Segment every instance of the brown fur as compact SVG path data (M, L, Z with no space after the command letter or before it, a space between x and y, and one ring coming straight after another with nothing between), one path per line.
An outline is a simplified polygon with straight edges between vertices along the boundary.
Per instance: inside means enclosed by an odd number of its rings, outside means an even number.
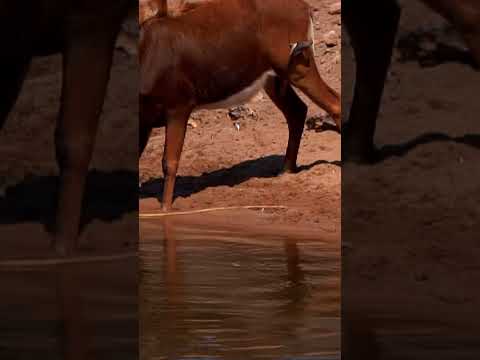
M293 90L292 85L300 89L335 119L340 128L340 104L339 95L325 84L318 72L308 37L311 24L311 10L303 0L213 0L202 4L177 17L154 18L144 24L140 36L139 54L140 70L140 152L145 147L152 127L166 125L166 138L163 167L166 180L163 199L164 210L170 208L173 198L173 189L188 118L192 111L199 107L218 102L245 89L267 71L273 71L276 75L268 78L265 90L287 119L290 134L285 163L285 171L295 171L297 155L307 110L306 106ZM290 56L291 43L299 43L294 56Z

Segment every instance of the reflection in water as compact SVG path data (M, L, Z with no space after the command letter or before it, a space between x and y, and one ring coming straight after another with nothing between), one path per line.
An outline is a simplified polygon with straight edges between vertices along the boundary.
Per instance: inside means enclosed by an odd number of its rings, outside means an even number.
M141 360L162 359L227 359L338 359L340 346L340 321L339 317L340 299L340 251L337 244L330 244L310 239L296 240L285 237L262 235L257 232L253 237L244 229L225 229L220 226L204 228L177 223L165 216L160 222L153 220L144 221L141 225L141 277L140 292L141 350L140 356Z
M83 263L25 267L1 267L0 272L1 281L0 294L0 360L26 359L61 359L68 360L121 359L130 360L138 358L137 275L138 268L136 258L107 262Z

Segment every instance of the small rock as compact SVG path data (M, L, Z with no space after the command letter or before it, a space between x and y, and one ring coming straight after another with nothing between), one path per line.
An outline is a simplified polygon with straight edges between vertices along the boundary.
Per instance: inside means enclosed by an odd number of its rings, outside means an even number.
M192 119L189 119L187 125L191 127L192 128L196 128L198 125L196 121Z
M196 120L200 120L202 118L201 114L197 113L199 112L195 112L193 113L192 113L190 117L192 118L190 119Z
M313 130L317 132L330 131L334 131L338 132L338 129L336 124L334 120L327 114L323 115L316 115L309 117L306 121L306 126L307 130Z
M242 105L234 108L231 108L228 112L230 119L235 121L240 119L243 118L252 118L256 119L257 118L257 114L253 110L246 106Z
M328 13L331 15L337 15L341 14L341 2L337 2L333 4L329 7Z
M317 116L312 116L307 119L306 122L306 126L307 130L314 130L320 127L324 120L325 116L319 115L315 115Z
M325 43L328 47L332 47L337 45L338 43L338 38L336 32L333 30L328 32L324 35L324 39Z

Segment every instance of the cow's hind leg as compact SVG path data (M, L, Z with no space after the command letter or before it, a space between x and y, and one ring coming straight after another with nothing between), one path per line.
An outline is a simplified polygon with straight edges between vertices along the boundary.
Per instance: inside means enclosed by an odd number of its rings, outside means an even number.
M373 143L376 121L378 115L385 82L391 59L394 42L400 16L400 9L394 0L380 0L363 2L354 0L346 0L343 4L342 15L348 32L355 55L356 67L356 77L353 101L350 113L349 121L345 130L342 145L342 159L350 158L355 161L368 162L374 159L374 148Z
M29 59L23 58L25 59L0 59L0 113L0 129L2 128L18 97L28 69Z
M170 211L173 201L176 176L179 164L184 142L188 120L191 113L192 109L188 108L179 108L181 109L167 110L166 113L166 131L164 152L162 164L164 176L164 187L162 203L162 211Z
M286 119L288 124L289 132L288 146L287 148L283 171L286 172L296 172L297 168L296 162L307 113L307 107L303 101L298 96L290 85L284 80L277 76L269 76L265 85L265 91L275 104L282 112Z
M308 46L298 47L298 50L294 49L292 53L288 70L288 78L293 85L298 88L321 108L327 112L335 121L339 130L341 129L341 103L339 94L325 83L320 74L316 65L312 47L314 43L310 43Z
M466 0L462 1L450 0L424 0L424 2L436 11L452 22L462 34L471 52L474 61L477 68L480 68L480 2L473 0Z

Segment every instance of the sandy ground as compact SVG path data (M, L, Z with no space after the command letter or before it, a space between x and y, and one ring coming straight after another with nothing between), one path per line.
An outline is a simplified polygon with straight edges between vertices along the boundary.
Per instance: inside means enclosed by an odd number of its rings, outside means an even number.
M480 192L478 158L480 133L478 91L480 75L464 64L448 63L422 69L417 62L400 62L397 48L387 87L376 138L377 146L387 145L392 156L373 166L344 165L342 177L343 277L343 308L351 320L356 319L362 322L359 328L368 329L380 347L379 359L414 359L437 358L478 359L478 331L471 331L478 323L476 313L480 304L480 294L476 285L480 279L478 261L480 254L478 201ZM399 38L422 30L432 34L439 33L450 34L444 21L415 2L410 2L404 9ZM344 37L343 58L343 90L345 111L349 108L353 81L352 51ZM412 341L414 335L419 339L419 344Z
M30 251L37 254L46 250L49 237L43 225L51 223L54 215L57 168L54 151L54 132L61 88L61 55L34 59L20 97L0 134L0 238L2 242L2 256L27 256ZM119 48L115 54L107 98L100 121L100 126L90 174L84 221L86 225L80 241L94 243L100 248L123 247L126 240L132 247L138 238L137 203L138 190L137 155L138 66L135 54L128 54ZM137 22L137 16L132 15L131 21ZM106 238L113 239L111 243Z
M309 228L320 235L340 237L340 184L341 170L339 165L341 140L336 131L305 130L299 154L299 164L302 170L298 174L277 176L282 164L288 136L286 121L267 96L263 96L246 105L256 115L240 117L238 131L227 110L197 112L192 116L199 126L188 130L177 180L175 210L186 210L225 206L256 205L287 205L289 209L269 216L264 222ZM326 1L312 0L311 4L315 9L315 24L317 61L321 74L328 83L339 92L341 84L340 41L340 15L329 15L328 8L336 1L330 0ZM164 140L164 129L158 129L153 134L140 162L140 179L143 184L142 190L145 198L139 203L142 212L159 211L159 203L155 198L161 194L163 177L161 168ZM334 38L338 45L327 49L323 35L332 30L336 32ZM309 116L323 114L321 110L310 103Z

